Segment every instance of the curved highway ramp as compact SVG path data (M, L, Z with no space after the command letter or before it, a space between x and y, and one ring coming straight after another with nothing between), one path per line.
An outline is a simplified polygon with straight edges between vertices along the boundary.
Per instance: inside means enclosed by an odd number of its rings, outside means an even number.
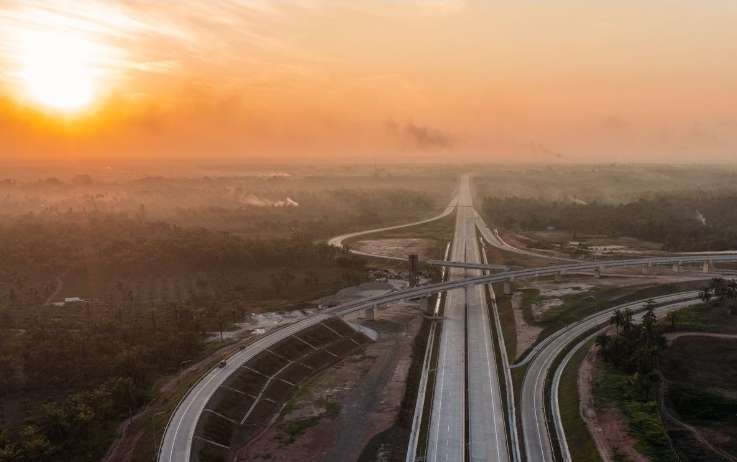
M205 403L196 425L187 425L194 428L190 449L173 446L171 454L160 454L160 461L223 462L233 460L234 451L265 429L296 390L297 386L320 371L336 363L372 340L350 327L339 318L333 317L283 339L240 364L227 377L212 393ZM188 399L198 399L190 393ZM191 430L185 427L180 427L186 432ZM217 368L211 374L220 373Z

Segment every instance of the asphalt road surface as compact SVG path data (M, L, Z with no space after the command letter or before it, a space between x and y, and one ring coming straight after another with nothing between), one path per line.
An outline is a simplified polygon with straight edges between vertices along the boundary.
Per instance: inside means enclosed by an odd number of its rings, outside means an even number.
M269 333L230 358L225 368L212 370L198 381L179 403L167 426L159 452L158 462L189 462L195 428L207 401L232 372L260 352L293 334L332 316L340 316L375 305L425 296L442 291L448 291L439 358L444 366L438 366L431 424L431 446L428 451L430 461L464 461L467 440L473 460L507 460L507 438L497 378L495 358L489 333L488 311L476 308L485 305L484 295L477 292L480 284L484 284L570 272L592 270L602 267L617 267L658 264L737 261L737 255L689 255L558 265L480 276L477 268L451 268L450 281L407 289L348 303L328 309L286 327ZM475 224L484 230L472 205L468 176L463 178L458 196L445 211L435 219L448 215L457 207L456 227L451 258L458 262L479 263ZM473 366L468 368L469 439L465 433L466 403L466 361ZM470 325L468 356L466 356L466 304L468 300ZM523 398L523 409L533 395L528 393ZM525 436L529 433L530 417L526 416ZM330 242L341 246L342 239L337 238ZM541 444L537 454L547 454ZM397 228L388 226L371 232ZM433 221L429 219L406 226Z
M491 333L489 314L483 286L479 285L451 290L446 301L436 377L427 460L434 462L464 461L467 442L470 461L509 461L504 411L498 379L496 359ZM464 176L461 181L457 201L456 225L451 256L452 260L472 263L481 263L476 231L477 215L472 205L469 176ZM478 269L450 268L450 281L481 275ZM468 412L468 436L465 429L466 408ZM467 388L467 404L463 399Z
M529 461L554 461L553 447L550 437L555 428L548 427L545 409L545 389L547 380L557 357L570 345L579 342L581 336L596 328L607 324L614 310L629 308L634 311L645 309L647 299L611 308L595 314L560 330L553 334L545 344L529 362L529 366L526 372L520 396L522 429L524 436L525 452ZM662 310L666 307L671 310L678 309L700 302L697 291L681 293L651 298L659 305L658 310ZM553 407L557 408L557 394L552 394Z

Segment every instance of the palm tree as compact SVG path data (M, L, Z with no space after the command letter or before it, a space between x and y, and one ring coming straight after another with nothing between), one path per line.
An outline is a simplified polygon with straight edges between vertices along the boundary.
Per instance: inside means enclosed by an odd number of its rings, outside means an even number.
M648 344L652 344L655 339L656 332L655 328L656 328L657 319L652 306L650 306L647 310L643 317L642 321L642 325L644 329L645 340Z
M624 317L620 309L615 310L615 311L610 319L610 324L614 325L616 326L617 334L618 335L620 334L620 330L624 323Z
M725 293L726 297L732 299L737 298L737 282L733 279L726 283L725 289Z
M676 311L669 313L668 316L670 320L671 326L671 328L674 328L676 324Z
M699 295L701 299L704 303L708 303L712 297L711 287L705 287L700 293Z
M633 313L632 311L629 307L624 310L623 317L623 321L622 325L625 332L629 332L633 326Z

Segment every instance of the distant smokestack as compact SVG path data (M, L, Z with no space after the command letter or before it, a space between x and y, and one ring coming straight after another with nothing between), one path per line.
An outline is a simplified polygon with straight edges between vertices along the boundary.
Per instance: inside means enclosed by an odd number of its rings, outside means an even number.
M413 287L417 285L419 281L418 272L418 264L419 260L417 254L410 254L408 258L409 274L409 286Z

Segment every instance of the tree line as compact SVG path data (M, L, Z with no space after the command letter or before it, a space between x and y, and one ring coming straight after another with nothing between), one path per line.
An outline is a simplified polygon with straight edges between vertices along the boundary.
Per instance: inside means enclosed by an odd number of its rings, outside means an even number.
M483 210L490 221L508 229L525 230L544 230L549 227L570 231L572 240L582 233L614 237L627 236L662 243L665 250L682 251L709 250L724 250L737 248L737 210L733 205L737 199L737 193L717 193L691 192L687 193L660 194L645 196L629 203L615 204L601 202L579 203L515 197L505 198L487 197L483 203Z
M8 275L0 283L0 462L23 462L59 460L96 461L109 445L115 426L151 399L154 383L164 375L176 371L202 355L208 331L217 330L242 318L244 302L255 296L289 298L297 284L314 287L331 283L319 270L341 277L339 284L349 283L365 272L362 260L340 250L295 234L285 238L255 240L228 233L97 213L81 220L50 220L27 216L0 225L0 274ZM41 305L50 288L50 277L83 266L96 271L150 278L158 274L206 272L213 288L185 302L138 301L130 288L121 283L116 290L123 295L60 308ZM2 416L8 399L21 404L20 416ZM264 273L260 288L241 275Z
M649 299L641 324L637 324L633 321L634 313L631 309L616 310L609 321L616 329L616 334L612 336L605 334L597 336L596 340L601 356L605 362L624 373L631 374L633 383L640 392L643 401L649 400L659 377L656 370L658 358L667 346L666 339L658 328L656 316L654 312L655 303Z

